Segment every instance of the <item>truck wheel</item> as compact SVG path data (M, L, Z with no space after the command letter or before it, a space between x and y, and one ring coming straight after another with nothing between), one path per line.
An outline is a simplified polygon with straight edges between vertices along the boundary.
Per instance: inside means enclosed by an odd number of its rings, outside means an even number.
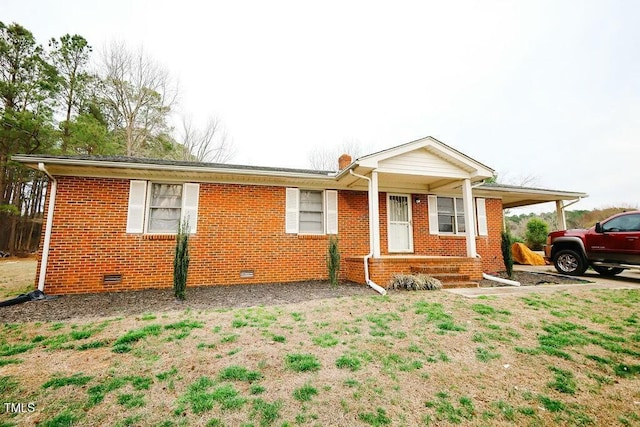
M576 276L581 275L587 270L587 264L579 253L574 250L568 249L564 249L557 253L554 258L554 266L559 273Z
M619 274L625 270L622 268L611 267L597 266L592 266L593 269L598 273L603 276L611 277L616 275Z

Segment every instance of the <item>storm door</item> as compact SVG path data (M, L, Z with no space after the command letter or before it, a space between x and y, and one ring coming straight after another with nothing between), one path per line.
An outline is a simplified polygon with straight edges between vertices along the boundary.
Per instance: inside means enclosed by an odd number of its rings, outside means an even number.
M389 253L409 253L413 252L413 238L411 208L411 200L409 195L388 194L387 199L388 225L388 249Z

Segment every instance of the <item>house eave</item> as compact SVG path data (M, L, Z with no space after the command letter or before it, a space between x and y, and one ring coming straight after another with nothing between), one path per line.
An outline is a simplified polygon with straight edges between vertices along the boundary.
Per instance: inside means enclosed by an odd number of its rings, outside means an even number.
M494 184L482 184L474 188L474 195L483 197L498 198L503 199L503 208L515 208L550 202L579 200L588 197L588 193L527 187L521 187L508 185Z
M161 164L150 162L135 162L47 157L40 157L28 155L14 155L12 160L22 163L31 168L37 169L39 163L44 163L54 176L71 176L133 179L137 178L173 180L180 180L189 179L194 181L209 182L272 184L286 184L292 182L301 182L318 185L335 183L335 173L308 173L283 169L252 168L216 167L201 166L197 164L187 165Z

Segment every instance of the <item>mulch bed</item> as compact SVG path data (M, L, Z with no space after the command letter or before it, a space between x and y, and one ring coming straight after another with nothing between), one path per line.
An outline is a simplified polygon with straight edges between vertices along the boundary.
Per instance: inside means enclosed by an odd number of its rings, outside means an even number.
M135 315L151 312L192 309L215 309L290 304L313 300L359 295L379 295L367 286L355 284L343 284L333 287L327 282L320 282L252 285L218 286L187 288L186 301L182 302L176 300L172 289L148 290L113 293L81 294L60 296L49 300L33 301L6 307L0 307L0 322L18 322L63 320L73 318L101 317Z
M521 283L521 286L534 286L547 285L568 284L591 283L590 281L574 277L553 274L519 271L514 271L511 280L517 281ZM512 286L485 279L480 282L480 287L493 287ZM506 272L501 272L497 273L492 273L491 275L503 278L508 279Z
M279 284L219 286L188 288L186 301L182 302L176 300L171 289L149 290L112 293L85 294L60 296L49 300L33 301L6 307L0 307L0 322L56 321L74 318L82 318L138 315L148 312L194 309L217 309L290 304L313 300L362 295L379 295L368 286L355 284L341 284L335 287L324 281ZM551 274L522 272L514 272L514 280L520 281L523 286L533 286L553 284L589 283L584 280ZM490 280L481 280L480 287L508 286ZM505 272L494 274L506 278Z

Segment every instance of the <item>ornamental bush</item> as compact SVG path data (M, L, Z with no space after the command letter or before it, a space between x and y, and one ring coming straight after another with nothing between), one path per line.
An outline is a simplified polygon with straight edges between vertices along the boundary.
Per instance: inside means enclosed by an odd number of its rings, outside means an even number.
M188 223L185 222L180 225L176 239L176 245L174 261L174 275L173 286L175 297L179 300L185 300L186 296L186 292L187 274L190 260L188 247L189 233L189 228Z
M526 224L526 232L525 237L527 246L532 250L541 250L543 245L546 241L547 236L549 232L548 224L543 220L539 218L533 218Z
M340 260L340 254L338 244L338 239L334 236L330 236L327 257L327 264L328 270L329 280L332 286L337 286L339 282Z
M391 289L420 290L437 290L442 288L442 283L436 278L423 274L408 275L406 274L395 274L389 287Z
M505 270L510 280L513 276L513 267L514 263L511 249L512 243L512 237L508 231L502 231L501 236L501 247L504 265L505 265Z

